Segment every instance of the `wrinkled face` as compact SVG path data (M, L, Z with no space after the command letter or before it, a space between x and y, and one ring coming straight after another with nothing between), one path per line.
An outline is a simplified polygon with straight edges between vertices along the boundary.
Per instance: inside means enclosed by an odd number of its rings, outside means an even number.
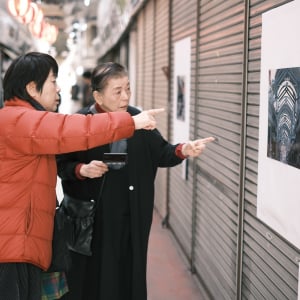
M93 91L93 95L96 101L104 111L110 112L121 111L127 111L128 106L131 94L129 80L127 76L122 77L118 77L109 79L106 86L103 91Z
M34 82L29 83L27 86L27 90L30 95L37 101L48 111L56 111L57 108L59 104L59 95L60 89L56 81L56 76L52 73L54 72L50 71L49 75L45 82L43 86L42 91L38 91Z

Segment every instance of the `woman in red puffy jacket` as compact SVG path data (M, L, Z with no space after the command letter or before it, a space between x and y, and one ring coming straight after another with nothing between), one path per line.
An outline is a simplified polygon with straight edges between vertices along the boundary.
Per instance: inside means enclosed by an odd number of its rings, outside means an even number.
M56 82L58 71L57 62L48 54L33 52L21 56L12 62L6 73L3 81L4 97L4 106L0 111L0 188L1 192L0 211L0 299L29 300L41 300L41 278L42 270L47 270L51 260L53 224L56 202L56 181L57 175L55 155L72 151L85 150L120 139L132 136L134 129L153 129L155 125L154 115L158 110L145 111L137 116L131 116L126 112L109 113L85 116L77 114L73 115L64 115L55 112L59 103L59 95L60 89Z

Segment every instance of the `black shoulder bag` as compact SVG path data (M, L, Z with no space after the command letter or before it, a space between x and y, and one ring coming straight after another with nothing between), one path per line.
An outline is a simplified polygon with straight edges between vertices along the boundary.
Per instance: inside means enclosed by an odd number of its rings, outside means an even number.
M64 226L66 227L67 235L67 243L69 250L79 253L83 255L92 256L91 245L93 234L93 229L94 221L96 210L99 205L102 194L104 184L105 180L105 174L103 177L98 198L94 200L94 199L88 201L77 199L66 194L64 194L64 197L60 205L59 212L64 220Z
M51 263L46 272L59 272L68 271L71 266L71 258L66 241L67 233L66 228L64 222L60 213L60 209L58 201L56 197L56 210L54 218L54 224L52 240L52 252ZM39 163L38 159L36 169L37 170ZM35 174L39 174L36 171Z
M51 264L47 271L48 272L68 271L71 266L71 258L66 240L68 234L66 226L65 228L64 220L62 215L57 200L57 206L55 215L54 220L54 227L52 245L52 257Z

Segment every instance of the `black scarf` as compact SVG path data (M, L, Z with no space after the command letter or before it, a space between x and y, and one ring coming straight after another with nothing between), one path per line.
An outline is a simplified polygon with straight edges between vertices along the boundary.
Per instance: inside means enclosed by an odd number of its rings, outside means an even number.
M46 111L46 109L37 101L33 99L28 99L27 101L37 110L42 111Z

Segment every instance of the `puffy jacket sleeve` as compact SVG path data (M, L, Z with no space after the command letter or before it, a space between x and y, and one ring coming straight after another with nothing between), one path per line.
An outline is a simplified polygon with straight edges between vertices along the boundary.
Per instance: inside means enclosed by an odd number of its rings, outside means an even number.
M80 114L66 115L57 113L28 110L19 111L15 117L12 116L17 109L15 109L7 113L9 117L6 121L4 120L6 144L17 151L26 154L57 154L76 151L86 150L104 144L110 143L116 140L132 136L134 129L134 123L132 117L126 112L118 112L89 115L85 116Z

